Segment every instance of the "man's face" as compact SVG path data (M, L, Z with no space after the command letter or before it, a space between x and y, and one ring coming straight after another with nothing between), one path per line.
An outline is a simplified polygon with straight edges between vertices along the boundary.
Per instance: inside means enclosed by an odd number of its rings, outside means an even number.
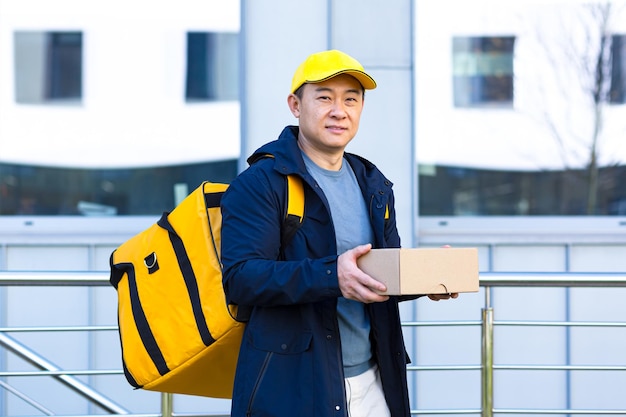
M290 108L295 117L299 119L300 137L301 144L306 148L312 148L315 152L328 153L342 152L357 133L364 102L362 85L353 76L342 74L320 83L304 84L302 92L302 98L298 99L295 95L290 95L289 100Z

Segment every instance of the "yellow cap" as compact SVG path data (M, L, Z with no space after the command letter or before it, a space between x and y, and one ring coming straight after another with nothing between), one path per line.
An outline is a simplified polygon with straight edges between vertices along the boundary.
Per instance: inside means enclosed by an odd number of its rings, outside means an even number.
M297 69L292 80L291 93L293 93L301 86L306 83L315 83L324 81L340 74L348 74L353 76L360 82L364 89L372 89L376 88L376 83L372 77L365 72L363 67L357 60L346 54L337 50L329 50L310 55Z

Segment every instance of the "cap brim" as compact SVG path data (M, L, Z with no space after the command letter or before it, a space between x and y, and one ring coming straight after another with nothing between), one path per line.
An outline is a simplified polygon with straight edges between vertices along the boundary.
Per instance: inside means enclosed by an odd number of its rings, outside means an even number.
M374 79L366 73L362 71L358 70L351 69L349 70L344 70L336 72L325 78L321 79L317 81L308 81L311 82L321 82L329 79L341 74L347 74L352 76L356 78L360 83L364 89L375 89L377 85Z
M326 76L315 79L305 80L298 86L293 89L292 94L296 90L301 86L307 83L319 83L328 80L341 74L347 74L352 76L357 79L364 89L368 90L375 89L377 85L374 79L366 73L362 71L355 69L346 69L348 70L343 70L332 73Z

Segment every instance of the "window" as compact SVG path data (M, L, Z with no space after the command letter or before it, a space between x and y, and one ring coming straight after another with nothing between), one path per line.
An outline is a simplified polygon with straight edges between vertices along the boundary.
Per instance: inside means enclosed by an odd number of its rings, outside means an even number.
M515 37L453 37L453 78L454 100L455 107L470 107L488 105L511 105L513 100L513 53Z
M82 98L82 32L53 32L19 31L14 33L15 95L16 102L22 104L63 103L79 103Z
M626 188L622 186L626 180L626 166L602 167L598 173L598 187L595 206L590 210L588 196L589 190L588 173L585 169L557 171L531 171L497 170L444 166L436 166L433 173L422 169L419 176L420 189L428 192L420 192L419 209L422 216L524 216L557 215L567 216L596 215L626 215Z
M158 215L173 208L180 200L205 180L217 182L230 183L237 173L237 159L203 163L145 168L121 169L94 169L60 168L0 163L0 215L153 215Z
M611 75L610 98L610 102L616 104L622 104L626 103L626 35L612 35L611 52Z
M222 101L238 99L239 64L238 55L238 35L234 33L189 32L187 36L187 58L186 101Z

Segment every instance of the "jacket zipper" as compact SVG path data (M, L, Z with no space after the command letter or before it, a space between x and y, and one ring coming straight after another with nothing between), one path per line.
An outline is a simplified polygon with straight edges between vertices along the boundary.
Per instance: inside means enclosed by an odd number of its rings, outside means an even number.
M259 376L252 391L246 413L247 416L251 416L252 412L252 406L254 402L258 389L263 379L268 367L268 365L273 354L273 352L268 352L263 362Z
M335 330L336 336L338 340L338 347L336 350L337 360L340 365L339 369L340 375L340 380L345 382L345 376L343 368L342 345L339 329L339 325L337 316L336 312L337 308L337 301L335 301ZM346 417L350 417L349 409L347 399L347 395L345 383L341 383L342 395L340 404L343 408L343 415Z

